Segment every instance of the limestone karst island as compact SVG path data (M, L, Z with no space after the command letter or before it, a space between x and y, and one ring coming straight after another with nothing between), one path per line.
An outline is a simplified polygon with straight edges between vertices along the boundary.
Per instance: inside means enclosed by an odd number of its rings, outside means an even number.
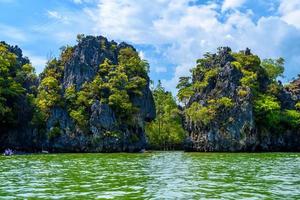
M300 21L296 20L300 12L300 0L261 1L238 0L205 1L183 0L125 1L111 0L54 0L50 2L33 0L0 0L0 176L0 199L300 199Z

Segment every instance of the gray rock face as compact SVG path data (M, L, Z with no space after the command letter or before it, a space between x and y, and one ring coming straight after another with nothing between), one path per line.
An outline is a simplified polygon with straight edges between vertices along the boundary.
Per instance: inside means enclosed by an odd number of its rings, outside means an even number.
M96 37L90 36L85 36L82 40L78 45L76 45L71 59L67 62L64 71L64 75L63 86L67 87L71 85L75 85L78 90L84 82L92 80L98 70L99 66L104 60L106 58L113 62L115 64L117 64L117 59L118 51L122 48L130 47L134 49L132 46L125 43L118 44L113 41L109 42L105 37L100 36ZM115 48L112 47L115 46Z
M144 88L142 92L144 94L141 96L135 96L132 101L133 101L133 105L141 109L140 110L142 119L143 119L147 122L149 122L153 120L156 116L156 111L154 101L151 90L149 88L149 82L145 88Z
M133 152L140 151L146 147L146 138L144 130L145 121L152 121L155 117L155 108L152 94L149 88L149 77L147 77L147 84L142 90L142 95L130 94L130 99L133 105L139 109L136 114L134 114L132 123L122 123L109 105L100 103L101 99L94 99L92 104L86 111L88 114L88 124L86 128L79 128L70 116L68 111L69 107L63 102L50 110L49 116L45 124L40 127L32 126L30 122L33 114L33 108L29 107L24 97L18 99L18 124L15 128L9 127L1 127L0 142L0 150L7 148L24 151L39 151L43 149L53 152L120 152L124 151ZM113 41L109 41L105 38L101 36L95 37L91 36L87 36L82 38L78 44L73 49L63 68L62 77L58 80L62 87L61 95L64 96L64 89L74 84L77 91L81 89L82 85L93 80L99 68L105 59L109 59L114 64L118 64L118 54L121 49L129 47L136 51L132 46L125 43L118 44ZM22 51L18 47L8 46L10 51L16 54L19 67L30 62L27 58L22 57ZM29 89L32 85L38 86L38 82L34 83L27 83L24 87Z
M209 81L209 85L201 91L192 96L187 106L187 109L194 101L204 106L208 105L208 99L219 99L223 97L228 97L233 101L234 105L232 108L223 110L219 112L213 121L207 125L196 124L185 118L184 126L189 133L189 137L185 140L185 149L188 151L270 151L278 151L282 150L291 151L300 151L299 144L300 136L298 132L292 132L288 130L280 135L269 133L265 133L257 128L255 124L253 106L252 93L249 87L242 87L240 83L242 76L241 72L230 63L234 60L230 53L230 49L226 48L221 48L218 53L214 55L213 60L207 67L208 68L217 66L220 69L217 76ZM296 92L287 91L283 87L279 94L279 98L284 109L294 109L297 98ZM247 90L246 95L242 96L238 94L240 89ZM200 80L204 77L193 77L194 81ZM248 49L244 53L250 53Z
M106 104L102 104L98 101L97 101L92 105L91 110L91 115L90 122L91 132L95 134L99 134L100 133L102 129L109 130L113 130L115 129L117 125L117 121L115 117L115 115L112 109Z
M195 124L190 121L186 120L185 126L189 133L189 137L186 142L185 149L189 151L246 151L252 149L256 142L256 135L253 130L254 128L254 123L250 91L247 96L242 97L244 98L239 97L238 92L241 87L240 84L240 80L242 76L241 72L235 69L230 63L233 59L229 53L231 49L225 48L219 51L215 58L215 62L212 66L219 65L220 70L216 78L210 81L208 86L200 93L196 93L191 99L188 106L195 102L197 102L205 106L210 97L217 99L224 97L228 97L235 103L234 107L227 110L225 109L217 115L217 116L209 126L204 126Z
M117 120L117 116L109 105L100 103L100 100L95 100L89 110L89 117L87 130L80 130L68 115L67 108L53 109L50 117L47 123L47 131L55 130L53 128L58 127L61 133L55 137L50 139L46 142L48 146L49 150L61 152L83 152L104 152L139 151L146 147L146 139L144 129L145 121L152 121L155 117L155 108L152 94L149 88L149 78L147 84L142 91L142 95L135 95L131 96L131 100L134 106L140 109L134 118L133 125L127 125ZM65 65L62 84L64 89L74 84L79 91L83 83L92 81L97 73L99 66L106 58L112 61L113 64L118 64L118 54L121 48L129 47L135 50L133 47L125 43L116 44L114 41L110 42L105 38L101 37L86 36L74 47L72 55Z

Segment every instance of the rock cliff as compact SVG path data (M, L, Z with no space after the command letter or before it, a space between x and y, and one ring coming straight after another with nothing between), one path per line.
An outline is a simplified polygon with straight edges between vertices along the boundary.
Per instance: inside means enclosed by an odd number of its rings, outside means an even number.
M139 151L145 148L147 144L144 129L144 125L146 121L152 121L155 117L155 108L152 94L149 88L149 77L145 74L146 84L140 90L140 94L129 94L130 104L137 109L131 116L133 123L128 123L124 120L120 118L121 113L126 111L118 111L103 98L96 94L88 100L92 101L86 109L87 115L87 124L85 128L79 127L71 116L68 110L68 105L51 109L51 113L47 121L47 126L46 130L49 134L55 128L59 128L59 135L49 139L45 145L52 151L57 151L62 152L66 151L85 152L118 152L125 151L132 152ZM65 89L75 86L77 92L82 91L85 84L93 82L101 69L101 65L107 60L115 67L119 64L119 57L121 49L130 49L136 54L136 50L132 46L125 43L118 44L113 41L110 42L105 38L101 36L97 37L87 36L80 40L78 44L72 48L72 53L65 63L61 83L63 90L62 96L65 96ZM104 76L110 76L106 74Z
M3 131L6 134L0 134L2 147L28 151L34 151L47 150L51 152L135 152L146 148L147 143L144 128L146 122L155 119L155 107L152 94L149 88L148 64L139 58L138 54L134 47L125 43L117 43L113 41L109 41L103 36L79 36L78 44L72 47L68 46L62 48L61 57L49 61L44 71L39 78L39 83L35 83L38 88L35 94L35 109L31 108L28 112L19 112L23 116L18 117L26 121L19 121L20 127ZM22 51L16 47L10 47L9 50L16 54L20 66L29 63L28 59L22 57ZM22 104L22 109L26 109L26 104ZM30 83L28 88L34 84Z
M299 151L300 137L299 126L291 127L281 118L268 128L262 121L267 121L271 119L260 117L259 102L264 102L263 106L268 106L265 99L261 100L268 93L268 99L272 99L271 105L281 106L274 111L266 112L262 115L269 116L277 116L287 112L292 112L299 116L295 107L299 99L299 80L293 82L287 87L282 86L282 84L270 79L267 75L265 68L260 66L261 63L257 56L251 54L250 50L248 49L239 53L233 53L229 47L224 48L220 48L216 54L209 54L203 59L199 59L197 63L197 67L192 70L192 84L193 92L187 104L184 109L185 114L184 121L184 125L189 134L185 144L186 151ZM272 86L277 89L275 93L270 92ZM251 83L251 76L254 77ZM297 123L300 123L297 117Z

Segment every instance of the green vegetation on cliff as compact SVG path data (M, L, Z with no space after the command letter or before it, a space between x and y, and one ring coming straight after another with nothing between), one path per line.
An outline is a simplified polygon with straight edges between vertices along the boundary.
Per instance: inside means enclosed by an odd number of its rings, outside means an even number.
M45 123L45 122L50 115L50 112L51 108L61 106L63 105L62 88L62 84L61 86L60 81L62 78L63 71L64 67L61 61L62 60L53 59L49 61L48 62L46 68L40 76L41 80L38 89L37 98L36 96L35 102L37 111L35 113L34 117L34 121L36 124L40 124Z
M258 56L252 54L248 55L243 52L233 53L233 57L237 60L233 62L234 66L243 73L243 78L241 79L241 83L242 87L249 87L253 94L253 104L256 124L262 132L264 130L276 133L281 133L285 130L290 129L296 129L300 127L300 122L299 118L300 112L297 111L295 107L291 109L284 108L280 99L280 91L282 91L283 87L280 82L277 81L279 77L283 77L284 67L284 58L274 59L266 59L261 61Z
M0 44L0 126L2 130L8 127L17 125L20 119L20 110L22 106L32 107L34 94L36 89L34 85L29 85L35 82L37 78L35 74L34 69L31 65L27 59L19 57L13 52L13 49L9 49L9 46L2 42Z
M283 76L284 68L284 59L266 59L262 61L257 55L252 55L248 49L237 53L231 51L231 64L234 68L236 77L229 77L235 79L240 76L239 88L236 92L240 100L250 95L253 108L256 126L262 131L277 133L281 133L286 129L296 129L300 127L300 113L296 103L292 108L287 108L282 105L281 93L285 87L277 79ZM192 77L181 77L177 86L179 90L177 96L180 101L187 107L184 112L186 118L191 122L205 126L214 121L219 116L235 105L239 104L236 99L232 99L234 94L220 98L205 93L212 87L220 88L217 94L223 93L222 85L215 86L217 79L221 77L220 70L222 60L218 60L215 54L206 53L202 59L197 60L197 66L191 70ZM203 103L191 100L198 95L202 93L202 97Z
M131 98L135 95L142 96L142 89L146 87L148 78L148 63L140 58L136 51L129 47L120 49L118 53L118 63L114 64L111 60L105 58L104 62L100 64L97 72L94 78L90 81L86 81L80 86L70 85L63 90L62 82L64 66L70 59L72 55L73 47L61 47L62 52L60 58L49 61L44 71L41 75L41 82L38 90L38 94L36 100L36 105L39 110L38 117L44 121L46 121L50 115L51 109L55 107L66 107L70 116L74 121L78 128L85 132L89 130L87 129L91 106L98 100L103 104L108 104L114 111L120 123L128 124L133 123L133 118L139 108L135 107L132 102Z
M237 150L244 150L252 147L254 138L268 138L271 132L274 138L283 133L298 133L300 126L300 81L296 80L290 84L285 86L278 80L284 73L284 62L283 58L262 60L256 55L251 54L249 49L236 53L227 48L220 48L217 54L208 53L198 60L196 67L191 70L191 77L181 77L177 86L178 92L177 97L183 107L178 106L175 99L170 92L165 91L160 82L151 94L149 87L149 64L140 58L136 50L131 46L125 43L118 44L113 41L109 42L106 38L81 35L78 39L79 43L73 47L69 46L62 47L60 57L49 60L44 70L40 75L38 79L28 59L23 57L20 49L0 42L0 124L4 131L3 138L13 132L18 133L17 126L32 137L35 144L58 145L58 149L65 145L70 145L68 150L82 151L80 144L84 143L84 151L111 151L125 151L137 151L146 147L145 129L151 149L172 149L177 148L185 141L196 140L198 150L232 150L231 146L238 146ZM190 137L186 140L185 127Z

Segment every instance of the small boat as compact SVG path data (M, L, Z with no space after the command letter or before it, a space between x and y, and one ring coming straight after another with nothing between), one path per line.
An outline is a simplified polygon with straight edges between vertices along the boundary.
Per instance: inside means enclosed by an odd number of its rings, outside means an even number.
M42 150L42 154L49 154L49 152L45 150Z
M9 149L7 149L5 150L3 155L6 156L12 156L14 154L13 150Z
M144 149L142 149L138 152L141 153L145 153L147 151Z

